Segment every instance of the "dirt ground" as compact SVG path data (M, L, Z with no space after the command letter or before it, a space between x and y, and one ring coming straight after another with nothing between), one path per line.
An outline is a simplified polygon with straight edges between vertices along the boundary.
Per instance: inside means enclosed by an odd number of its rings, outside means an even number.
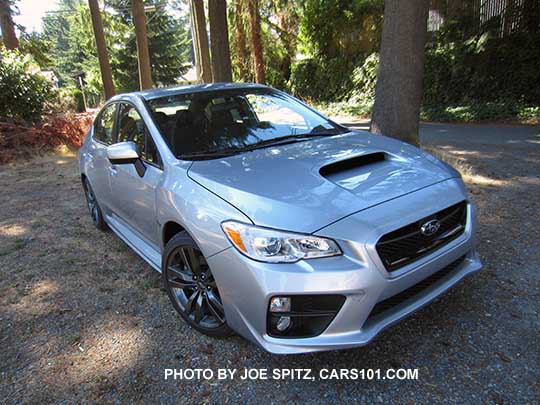
M479 250L486 266L484 271L466 280L433 304L385 332L369 346L352 350L285 357L270 355L239 337L217 340L200 335L179 319L160 287L159 276L111 233L102 233L93 228L85 206L74 154L63 153L0 167L0 397L4 403L101 401L108 402L256 402L308 401L330 403L338 401L403 402L444 400L462 402L533 402L540 399L540 246L540 129L522 137L503 136L497 143L485 138L452 138L452 127L424 140L426 145L460 161L467 170L467 182L480 214ZM323 368L418 368L418 381L368 380L297 381L293 380L222 381L212 380L164 380L164 368L311 368L316 372Z

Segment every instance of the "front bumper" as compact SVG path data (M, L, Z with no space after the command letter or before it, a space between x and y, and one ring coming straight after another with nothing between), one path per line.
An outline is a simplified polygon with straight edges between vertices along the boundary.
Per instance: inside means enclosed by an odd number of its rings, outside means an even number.
M480 270L482 266L474 247L474 236L476 225L474 205L469 204L467 215L467 226L463 234L434 252L390 274L386 271L375 250L375 245L379 237L389 231L424 217L445 207L466 199L464 187L460 180L452 179L355 214L317 232L317 235L331 237L338 241L344 252L343 256L303 261L292 264L276 264L256 262L245 257L231 247L209 258L208 262L218 283L228 324L241 335L261 346L269 352L285 354L341 349L365 345L383 330L427 304L468 275ZM277 295L298 295L339 294L346 297L345 303L327 328L318 336L306 338L278 338L269 336L267 332L267 311L270 298ZM462 257L464 258L451 272L407 299L377 315L369 317L376 304L416 285Z

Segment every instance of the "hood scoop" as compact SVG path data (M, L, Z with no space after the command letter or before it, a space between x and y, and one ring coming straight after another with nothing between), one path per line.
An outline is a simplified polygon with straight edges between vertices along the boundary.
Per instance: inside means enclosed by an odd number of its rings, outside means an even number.
M319 172L324 178L333 177L343 172L360 169L366 166L379 162L386 160L386 154L383 152L375 152L358 156L348 159L335 162L324 166L320 168Z

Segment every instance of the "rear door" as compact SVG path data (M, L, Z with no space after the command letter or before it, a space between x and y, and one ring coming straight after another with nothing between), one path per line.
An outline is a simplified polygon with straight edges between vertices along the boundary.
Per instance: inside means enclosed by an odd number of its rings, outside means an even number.
M163 171L161 159L151 135L138 111L131 103L120 103L117 120L118 124L118 142L131 141L136 143L141 153L143 163L146 169L141 177L133 164L112 165L111 176L111 190L113 211L121 220L159 251L159 229L156 212L156 189L162 178Z

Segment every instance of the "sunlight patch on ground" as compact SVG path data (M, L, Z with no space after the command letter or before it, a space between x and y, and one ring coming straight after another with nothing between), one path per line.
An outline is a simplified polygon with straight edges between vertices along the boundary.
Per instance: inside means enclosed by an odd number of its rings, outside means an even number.
M18 224L9 224L11 225L6 225L0 226L0 236L13 237L19 237L24 235L28 232L28 228L24 226L22 226Z
M466 183L470 184L490 186L496 186L500 187L509 185L511 183L508 181L501 180L489 178L478 174L470 173L472 174L462 174L463 179Z

